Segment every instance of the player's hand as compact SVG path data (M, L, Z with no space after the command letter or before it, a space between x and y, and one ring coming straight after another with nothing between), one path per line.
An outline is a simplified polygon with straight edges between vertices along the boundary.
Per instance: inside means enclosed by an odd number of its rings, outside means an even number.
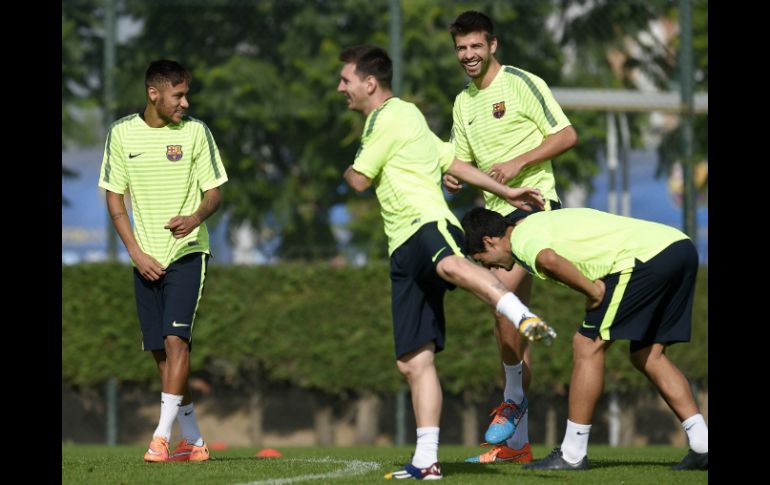
M444 174L442 180L444 187L446 187L447 191L453 194L456 193L463 188L462 183L455 177L449 174Z
M538 317L533 315L533 316L523 319L519 325L519 332L531 341L542 341L544 345L550 345L557 334L555 330Z
M511 161L495 164L491 167L487 173L491 177L504 185L516 176L521 170L522 167L514 160Z
M198 226L199 226L201 221L194 214L189 216L176 216L169 220L169 221L164 227L172 232L174 238L180 239L188 235Z
M130 254L131 258L141 276L145 279L151 281L157 281L165 275L165 269L156 259L140 250L135 254Z
M586 297L586 310L589 311L594 309L598 307L601 303L604 297L606 291L606 287L604 281L598 279L593 282L595 286L596 291Z
M512 205L523 210L530 211L534 208L543 209L545 208L545 200L538 189L528 188L509 188L508 195L505 200Z

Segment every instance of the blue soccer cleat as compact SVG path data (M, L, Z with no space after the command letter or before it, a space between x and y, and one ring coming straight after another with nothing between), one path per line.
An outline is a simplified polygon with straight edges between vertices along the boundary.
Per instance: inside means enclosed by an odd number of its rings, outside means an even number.
M517 405L510 399L503 402L489 413L494 416L485 434L485 441L492 444L499 444L504 442L514 434L517 426L523 416L527 411L528 402L525 395L521 403Z
M442 479L440 464L437 462L424 469L416 467L410 463L405 465L402 469L389 473L384 476L385 479L409 479L432 480L437 480Z

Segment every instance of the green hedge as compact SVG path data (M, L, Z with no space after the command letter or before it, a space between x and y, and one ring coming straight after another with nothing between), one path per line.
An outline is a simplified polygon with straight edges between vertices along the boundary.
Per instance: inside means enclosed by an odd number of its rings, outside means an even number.
M252 267L210 265L205 292L194 326L192 362L193 372L214 361L236 369L253 369L256 362L269 379L288 381L295 385L335 393L354 391L394 392L403 380L395 368L390 316L388 265L382 261L359 268L338 268L325 263L286 264ZM141 350L141 337L135 310L131 267L121 264L86 264L62 267L62 379L69 384L93 387L112 375L123 381L149 382L157 379L153 360ZM500 384L499 360L490 311L469 293L458 289L446 295L447 349L436 357L443 388L452 393L470 390L485 394ZM571 338L583 315L583 298L572 290L536 280L531 308L555 327L560 335L550 348L535 344L533 351L533 391L547 391L569 382L571 367ZM689 378L704 384L708 376L708 296L707 269L700 270L694 311L692 343L672 346L668 354ZM626 390L649 385L627 360L627 343L621 342L611 347L606 360L606 389Z

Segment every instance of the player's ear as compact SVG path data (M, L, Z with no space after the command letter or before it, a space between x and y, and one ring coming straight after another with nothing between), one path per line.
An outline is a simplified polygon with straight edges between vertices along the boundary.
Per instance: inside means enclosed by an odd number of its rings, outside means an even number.
M490 48L490 53L494 55L496 51L497 47L497 38L493 36L489 42Z
M375 77L372 75L368 75L370 76L367 76L365 81L367 90L367 94L369 94L369 95L373 94L377 85L377 81Z
M494 241L492 237L490 236L484 236L483 235L482 240L484 247L484 251L486 252L493 248L494 248Z
M147 96L149 100L153 102L157 100L159 93L158 89L154 86L148 86L147 89Z

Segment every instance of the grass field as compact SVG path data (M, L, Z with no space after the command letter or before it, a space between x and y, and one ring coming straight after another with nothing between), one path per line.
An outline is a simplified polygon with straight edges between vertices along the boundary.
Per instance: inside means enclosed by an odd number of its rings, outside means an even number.
M284 458L262 459L253 458L258 448L241 448L213 452L211 461L201 463L175 463L145 464L142 459L145 447L81 445L62 445L62 484L165 484L170 483L199 484L251 484L328 483L335 484L394 483L383 479L384 474L398 468L409 458L414 446L392 447L343 447L281 448ZM686 453L685 449L659 446L639 448L610 448L606 446L591 446L589 450L590 470L581 472L538 472L523 470L516 464L483 465L464 463L465 458L477 453L482 448L445 445L440 447L440 458L445 482L486 485L503 484L554 484L559 483L582 484L612 483L617 484L708 484L708 471L673 472L669 467L678 462ZM533 446L536 459L545 456L550 450L543 446Z

